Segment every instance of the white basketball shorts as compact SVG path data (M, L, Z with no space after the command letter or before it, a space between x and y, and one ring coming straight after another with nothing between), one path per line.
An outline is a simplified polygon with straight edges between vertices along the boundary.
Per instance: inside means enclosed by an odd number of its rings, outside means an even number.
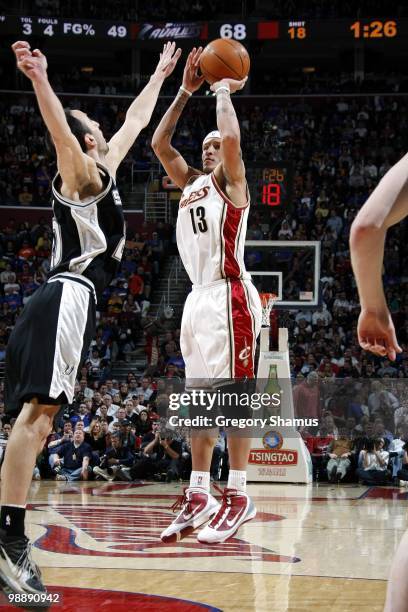
M216 386L214 379L222 379L228 381L245 378L255 378L255 360L256 340L261 328L262 310L258 292L250 280L236 280L222 279L205 286L194 286L186 301L182 318L180 344L186 368L186 386L192 388L203 386Z

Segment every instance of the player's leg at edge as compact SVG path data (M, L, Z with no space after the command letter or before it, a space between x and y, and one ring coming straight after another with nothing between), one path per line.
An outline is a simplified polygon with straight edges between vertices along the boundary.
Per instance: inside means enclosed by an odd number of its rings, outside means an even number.
M407 612L408 592L407 570L408 558L408 531L406 531L403 536L394 557L387 586L387 591L384 612Z
M0 576L1 588L6 594L17 593L45 594L46 589L42 582L40 569L32 558L30 541L25 534L25 523L26 501L37 456L41 452L47 437L51 431L54 417L59 411L60 406L39 404L36 398L24 404L22 409L18 416L9 439L1 472L0 548Z

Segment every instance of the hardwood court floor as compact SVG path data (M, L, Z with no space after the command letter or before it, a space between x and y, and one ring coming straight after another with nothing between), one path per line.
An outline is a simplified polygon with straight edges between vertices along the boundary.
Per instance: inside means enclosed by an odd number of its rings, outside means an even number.
M240 529L235 538L223 544L208 546L197 543L194 534L177 544L162 544L157 536L173 515L169 508L182 487L177 484L149 484L32 482L28 510L29 533L35 544L34 555L43 570L43 577L51 592L60 592L66 605L56 604L52 609L56 611L130 610L206 610L277 612L315 612L322 609L332 612L382 611L387 577L392 556L407 524L408 492L404 489L362 487L358 486L251 484L248 489L258 508L258 516ZM0 610L10 609L2 600Z

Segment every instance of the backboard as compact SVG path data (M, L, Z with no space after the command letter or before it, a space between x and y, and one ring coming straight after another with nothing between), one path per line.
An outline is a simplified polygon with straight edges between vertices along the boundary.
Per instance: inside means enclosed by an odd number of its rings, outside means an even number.
M320 241L276 241L248 240L245 244L245 263L247 271L251 274L253 282L260 293L273 292L278 296L276 303L277 308L295 309L300 308L317 308L320 303Z

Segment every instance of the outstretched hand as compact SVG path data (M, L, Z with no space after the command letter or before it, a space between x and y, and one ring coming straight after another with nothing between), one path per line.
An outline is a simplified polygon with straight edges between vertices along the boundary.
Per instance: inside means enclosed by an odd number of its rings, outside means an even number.
M199 74L200 58L203 48L199 47L198 49L194 47L189 54L186 63L184 70L182 84L183 87L192 93L196 91L200 88L204 81L204 76Z
M369 351L379 356L387 356L390 360L395 361L397 352L401 354L402 350L397 341L394 325L390 313L386 307L384 310L374 311L363 309L360 314L358 322L358 338L360 346L365 350Z
M230 93L234 93L239 90L243 89L247 81L248 77L243 78L245 79L238 80L227 78L222 79L213 83L210 88L215 93L217 89L223 86L229 88Z
M155 71L154 75L164 78L170 76L174 69L181 54L181 49L179 48L176 49L176 42L168 42L164 45L162 53L160 53L160 58Z
M46 76L47 70L47 62L46 57L42 54L40 50L36 49L32 51L30 45L27 41L17 41L11 46L16 57L18 70L19 69L33 82L38 79Z

